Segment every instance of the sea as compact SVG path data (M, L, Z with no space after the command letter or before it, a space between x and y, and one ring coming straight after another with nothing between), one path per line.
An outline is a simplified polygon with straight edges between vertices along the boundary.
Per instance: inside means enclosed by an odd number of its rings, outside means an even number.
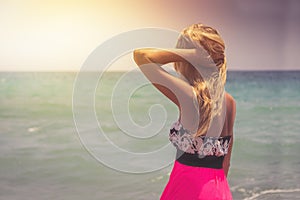
M169 127L178 117L178 109L143 78L140 72L83 72L0 72L0 200L53 200L94 200L99 199L122 200L150 200L159 198L168 180L173 164L175 150L168 140ZM226 91L232 95L236 101L237 110L234 128L234 142L228 180L234 200L272 200L276 199L291 200L300 199L300 71L228 71Z

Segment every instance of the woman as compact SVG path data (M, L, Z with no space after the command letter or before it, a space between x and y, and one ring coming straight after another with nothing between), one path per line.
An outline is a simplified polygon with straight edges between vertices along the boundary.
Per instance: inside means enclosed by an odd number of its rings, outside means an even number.
M175 49L158 49L152 48L138 49L134 51L134 60L145 75L159 91L177 105L180 115L178 121L173 124L169 133L170 140L177 149L177 156L167 185L162 193L161 200L219 200L232 199L228 183L226 178L228 173L233 142L233 128L236 110L235 105L235 101L231 95L225 92L224 88L226 80L226 58L224 53L225 47L224 43L217 31L210 27L199 23L188 27L183 30L179 38ZM160 66L172 62L174 62L174 68L180 74L181 78L178 78L170 74Z

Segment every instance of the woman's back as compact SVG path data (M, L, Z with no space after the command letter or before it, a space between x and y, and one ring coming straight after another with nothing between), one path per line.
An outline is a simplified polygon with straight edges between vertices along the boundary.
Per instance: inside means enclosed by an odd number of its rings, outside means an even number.
M220 136L222 137L229 136L233 134L233 129L235 117L236 108L234 99L229 93L225 92L224 99L225 97L225 102L223 106L224 111L219 114L212 119L213 120L211 125L209 129L203 136L212 136L216 137ZM181 105L179 120L182 126L187 130L194 130L190 127L195 127L195 123L197 123L199 119L200 118L204 116L199 115L198 111L197 106L199 106L195 100L187 100ZM193 131L189 131L192 132L196 132L195 130ZM185 97L185 99L189 98ZM199 127L200 129L203 127Z

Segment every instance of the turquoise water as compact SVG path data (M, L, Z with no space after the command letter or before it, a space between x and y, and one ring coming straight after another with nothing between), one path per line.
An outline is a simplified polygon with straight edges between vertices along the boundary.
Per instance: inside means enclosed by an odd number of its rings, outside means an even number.
M172 165L152 172L135 174L120 172L112 166L108 167L93 157L82 143L77 132L73 119L72 104L72 94L76 73L53 73L31 72L25 73L1 72L0 77L0 180L0 199L135 199L158 199L168 179ZM300 195L300 92L300 71L240 72L231 70L228 74L228 81L226 89L237 101L237 114L234 132L235 136L230 173L228 179L234 199L299 199ZM122 82L121 89L113 91L116 83L123 73L111 72L104 74L95 91L95 112L99 125L106 134L109 140L119 147L131 152L147 152L162 148L168 144L168 128L177 118L177 108L148 84L133 92L128 101L126 94L141 81L136 74L131 74L129 79ZM146 157L136 160L127 160L109 149L110 144L102 141L93 136L95 144L103 155L109 156L121 168L130 162L132 166L139 166L146 169L149 164ZM145 126L151 122L151 117L157 116L157 122L164 122L157 134L146 131L139 134L148 139L140 139L126 135L124 129L132 127L127 124L116 124L128 120L127 110L130 114L131 120L138 127ZM87 82L80 89L83 95L77 98L78 106L76 111L84 116L87 107L84 103L86 97L85 92L91 89ZM87 135L94 131L87 117L84 125ZM116 119L112 113L111 94L115 94L113 107L118 117ZM168 155L162 154L164 160L172 159L172 154ZM156 103L160 106L150 107ZM135 135L140 133L132 131Z

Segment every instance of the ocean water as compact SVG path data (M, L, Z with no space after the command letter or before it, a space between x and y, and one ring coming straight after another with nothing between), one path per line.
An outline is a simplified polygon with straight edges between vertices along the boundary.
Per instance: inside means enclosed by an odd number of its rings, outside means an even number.
M55 199L59 200L94 199L158 199L168 180L175 149L163 151L168 144L168 129L179 116L175 106L141 78L140 73L124 74L120 72L107 72L102 75L96 85L91 85L92 77L99 77L97 73L86 74L79 80L73 72L1 72L0 78L0 199ZM228 179L234 199L240 200L267 199L300 199L300 71L229 71L226 89L237 101L237 112L234 133L234 143L231 166ZM158 154L156 160L148 156L150 151L155 153L157 149ZM124 151L130 154L139 153L139 157L124 156ZM93 118L88 111L92 108Z

